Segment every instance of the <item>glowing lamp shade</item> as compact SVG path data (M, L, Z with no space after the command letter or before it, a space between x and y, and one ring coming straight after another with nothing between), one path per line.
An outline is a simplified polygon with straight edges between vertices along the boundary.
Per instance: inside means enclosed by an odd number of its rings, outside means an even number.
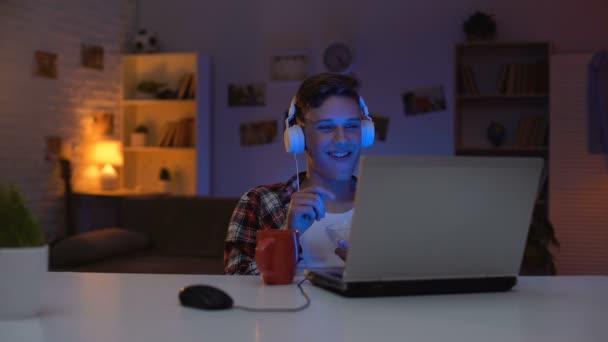
M118 174L114 166L123 166L122 147L120 141L106 140L108 141L102 141L97 143L94 148L93 157L94 162L102 166L100 174L100 184L102 190L116 190L118 183Z

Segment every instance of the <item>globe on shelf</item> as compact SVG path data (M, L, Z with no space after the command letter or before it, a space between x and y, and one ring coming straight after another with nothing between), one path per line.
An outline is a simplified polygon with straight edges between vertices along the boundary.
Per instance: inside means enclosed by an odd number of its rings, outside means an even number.
M496 122L492 122L488 125L487 130L487 137L490 142L496 147L500 147L504 142L506 137L506 131L505 126L501 124Z
M160 47L159 46L159 42L156 34L152 32L145 29L140 29L137 33L133 39L132 44L134 52L141 53L145 53L158 52Z

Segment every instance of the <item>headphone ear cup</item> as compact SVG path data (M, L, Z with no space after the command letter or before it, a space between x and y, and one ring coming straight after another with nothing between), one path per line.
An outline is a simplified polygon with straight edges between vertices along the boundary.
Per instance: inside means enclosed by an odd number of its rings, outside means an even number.
M305 142L304 133L302 129L299 125L294 125L287 128L284 132L284 144L286 152L291 153L297 154L305 151Z
M362 121L361 132L361 146L364 147L369 147L373 145L375 137L375 127L373 122L368 120L364 120Z

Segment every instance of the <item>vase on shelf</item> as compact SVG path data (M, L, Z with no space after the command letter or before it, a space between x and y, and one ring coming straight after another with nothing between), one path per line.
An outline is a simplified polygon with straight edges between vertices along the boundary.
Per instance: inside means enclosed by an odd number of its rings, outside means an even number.
M133 132L135 133L131 133L131 146L134 147L141 147L146 146L146 133L145 133Z
M164 167L162 167L159 174L159 181L160 191L163 193L170 193L171 191L171 178L170 173L168 168Z
M166 180L160 180L159 183L159 190L162 194L163 193L167 194L171 192L171 185L170 181Z
M506 138L506 131L505 127L501 123L495 122L491 122L487 128L487 137L490 142L496 147L502 146Z

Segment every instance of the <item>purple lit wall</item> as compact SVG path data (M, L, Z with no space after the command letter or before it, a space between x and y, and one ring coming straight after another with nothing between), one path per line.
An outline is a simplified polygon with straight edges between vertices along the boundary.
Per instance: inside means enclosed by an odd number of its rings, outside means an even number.
M567 1L483 1L397 0L387 1L339 0L335 1L317 0L304 1L288 0L231 2L219 1L176 0L172 1L148 0L139 3L138 26L157 31L164 49L175 51L199 51L212 57L214 71L213 90L214 150L212 170L213 194L219 196L238 196L254 185L285 180L295 172L293 157L284 153L282 145L282 121L276 143L253 147L240 147L239 124L245 121L280 119L298 85L269 83L269 59L274 51L285 49L307 49L312 57L312 72L323 71L321 57L324 47L335 40L351 44L356 58L354 71L362 82L362 91L371 112L390 117L387 142L379 142L364 153L375 154L443 155L453 153L453 45L463 40L462 23L473 11L480 9L496 15L500 40L534 41L545 40L552 42L558 51L591 51L605 46L608 29L608 4L605 0ZM413 117L404 117L400 94L410 88L443 85L448 101L448 111ZM267 82L266 107L227 107L227 85L233 82ZM304 166L304 158L300 158L300 167Z

